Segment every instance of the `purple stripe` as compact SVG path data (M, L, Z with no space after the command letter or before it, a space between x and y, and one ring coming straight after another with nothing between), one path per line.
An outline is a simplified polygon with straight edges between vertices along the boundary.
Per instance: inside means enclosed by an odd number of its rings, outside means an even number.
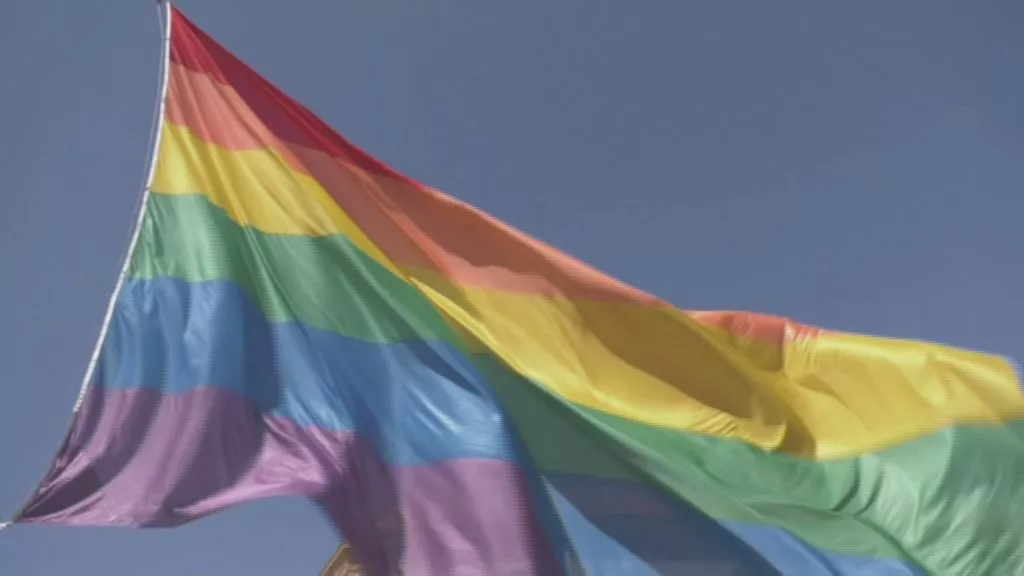
M236 392L204 386L180 395L165 395L147 388L112 391L92 390L55 465L18 521L70 525L172 526L248 501L274 496L291 495L318 498L375 574L403 573L407 567L424 574L552 574L560 572L528 502L528 489L522 473L511 463L495 460L455 460L415 467L389 467L364 439L353 433L299 427L290 421L261 414Z

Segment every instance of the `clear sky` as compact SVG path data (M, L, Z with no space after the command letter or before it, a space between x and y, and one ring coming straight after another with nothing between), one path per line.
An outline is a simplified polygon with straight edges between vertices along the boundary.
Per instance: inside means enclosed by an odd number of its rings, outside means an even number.
M687 308L742 309L781 314L830 328L934 340L1024 358L1024 225L1024 35L1024 2L883 1L835 2L548 0L493 2L398 0L183 0L178 4L197 24L360 146L415 178L457 196L637 286ZM158 73L159 37L155 4L144 0L0 1L0 348L0 517L13 515L41 478L64 433L127 241L143 175ZM334 550L335 536L315 508L299 499L254 503L169 531L16 527L0 532L0 574L15 576L73 574L110 576L215 575L271 576L315 574Z

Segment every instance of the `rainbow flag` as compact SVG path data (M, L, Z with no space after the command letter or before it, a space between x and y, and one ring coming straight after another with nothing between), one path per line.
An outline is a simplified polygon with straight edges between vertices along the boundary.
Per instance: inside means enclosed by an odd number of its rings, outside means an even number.
M181 524L243 502L278 495L300 495L319 501L372 574L569 574L1024 575L1024 401L1013 365L1001 358L925 343L829 332L759 313L689 313L618 281L466 204L404 177L351 145L304 107L263 79L178 12L170 9L165 90L154 170L127 265L68 436L51 470L16 522L69 525L166 526Z

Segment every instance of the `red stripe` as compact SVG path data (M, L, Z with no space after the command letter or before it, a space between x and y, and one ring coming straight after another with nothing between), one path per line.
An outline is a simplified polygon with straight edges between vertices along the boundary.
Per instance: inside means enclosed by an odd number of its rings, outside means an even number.
M465 203L413 182L349 143L302 105L280 91L174 9L170 80L167 114L169 122L189 128L198 138L228 149L274 149L296 170L314 177L387 256L401 266L438 273L461 284L516 293L625 302L662 306L664 302L603 273ZM818 330L778 317L738 312L705 312L692 314L696 320L744 339L772 342L780 347L796 338L816 335Z
M183 66L209 75L220 82L233 87L271 132L284 141L319 150L353 164L365 170L409 182L413 182L364 152L344 139L304 106L280 90L227 50L195 25L174 7L170 59Z
M388 168L352 146L309 111L276 89L179 14L172 40L172 83L168 106L169 120L189 127L199 138L230 148L270 147L281 153L293 167L314 177L389 258L401 265L438 273L460 283L514 292L555 296L661 304L658 299L600 272L466 204L418 184ZM185 68L214 79L223 90L201 81L202 76L183 73Z

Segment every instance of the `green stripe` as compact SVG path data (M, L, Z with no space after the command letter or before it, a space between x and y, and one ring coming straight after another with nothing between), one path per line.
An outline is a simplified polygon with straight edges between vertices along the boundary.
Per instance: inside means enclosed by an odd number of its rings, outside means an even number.
M441 340L463 348L461 342L442 316L418 290L386 269L342 235L319 237L266 234L252 228L240 226L204 195L175 196L156 193L151 195L143 228L129 272L133 278L175 277L194 283L216 280L230 280L239 284L273 322L301 321L305 324L367 341L386 343L415 339ZM360 305L347 305L356 300Z
M544 388L528 384L490 358L478 356L476 360L500 395L537 466L542 470L591 475L658 485L669 493L685 499L709 515L722 520L773 525L786 529L817 548L848 555L896 558L919 565L933 574L1024 574L1024 422L1015 422L1005 427L959 425L877 453L836 461L816 462L789 455L766 452L743 442L655 427L577 406L547 392Z
M1010 574L1024 572L1024 524L1016 514L1024 509L1024 423L1007 427L957 426L878 453L839 461L815 462L792 456L767 453L742 442L657 428L579 407L512 373L493 357L474 355L478 365L488 375L540 470L585 474L657 485L719 519L782 526L816 547L843 554L895 558L920 564L934 574ZM233 280L243 287L273 322L295 320L369 341L388 342L418 338L446 341L466 350L445 320L417 290L376 263L341 236L315 238L266 234L239 226L201 195L174 197L154 193L130 273L137 278L176 277L190 281ZM362 301L359 306L345 305L354 299Z

